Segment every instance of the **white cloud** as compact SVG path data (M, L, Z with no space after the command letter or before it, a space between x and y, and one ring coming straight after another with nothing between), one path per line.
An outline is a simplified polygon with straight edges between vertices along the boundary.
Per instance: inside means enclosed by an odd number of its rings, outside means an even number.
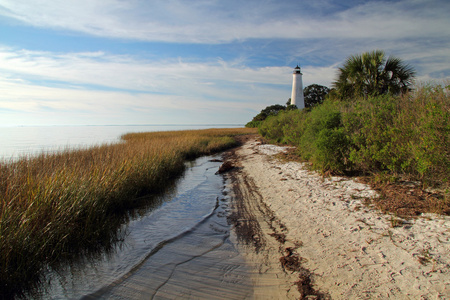
M198 113L197 121L206 120L213 115L220 115L224 124L229 116L242 123L246 122L257 112L266 106L279 102L283 104L289 96L291 80L291 68L279 67L247 68L229 64L223 61L191 63L180 60L166 61L146 61L126 56L108 55L100 52L92 53L75 53L61 54L4 48L0 48L0 110L39 114L55 113L70 115L73 120L78 116L89 114L95 116L101 114L122 117L121 123L133 123L139 115L146 120L145 113L150 115L158 111L164 111L166 123L179 123L177 118L171 118L171 112L183 110L187 117Z
M183 1L179 0L157 1L81 0L76 1L64 0L44 0L34 1L4 0L0 7L0 14L34 26L78 31L97 36L154 41L197 43L221 43L256 38L286 38L290 39L309 38L365 38L450 37L449 5L446 1L405 0L397 2L383 1L372 1L348 9L320 15L308 10L308 6L295 1L288 2L268 1L262 3L258 1L229 1L225 2L211 1ZM333 6L332 2L322 4Z
M179 85L186 94L186 87L213 81L218 82L231 81L237 84L255 83L262 84L286 84L285 79L290 69L285 67L266 67L255 69L244 67L235 66L221 60L206 62L185 62L180 59L157 61L148 61L127 56L109 55L100 52L92 53L77 53L57 54L49 52L42 52L23 50L15 50L11 48L0 48L0 67L4 72L12 74L20 74L21 78L47 80L84 85L85 84L135 91L172 94L177 92Z
M216 123L208 117L208 114L222 117L215 117L217 123L245 123L250 116L242 113L253 109L254 104L247 102L208 101L207 99L187 97L179 95L158 95L142 93L129 93L113 91L97 91L59 87L45 87L18 80L13 80L2 77L0 81L0 125L30 125L55 124L160 124L195 123Z
M8 18L36 27L69 31L101 37L133 40L178 43L200 43L211 44L230 43L224 49L232 49L233 53L226 53L228 59L214 58L216 54L203 58L205 48L190 57L175 58L168 54L165 59L113 54L100 42L104 51L63 53L0 47L0 111L15 111L51 117L57 115L64 122L63 114L72 123L77 123L81 116L103 116L99 121L122 119L121 123L145 123L149 115L156 122L165 118L167 124L182 120L182 111L198 120L214 120L231 118L245 122L267 105L285 103L290 94L292 68L299 61L303 72L304 86L315 83L329 86L335 78L337 68L348 55L376 49L385 49L388 55L396 55L417 67L421 79L448 76L449 69L450 19L447 14L450 9L449 1L410 0L396 1L369 1L356 6L324 0L314 2L269 0L265 1L224 1L204 0L200 1L94 0L0 0L0 14L3 22ZM263 67L272 64L258 63L258 67L248 65L254 56L259 61L272 58L278 66ZM283 56L290 67L279 66Z
M282 53L272 55L285 55L289 64L296 63L300 57L316 65L327 66L343 61L348 55L376 49L382 49L416 63L414 57L433 52L438 48L447 52L440 57L440 62L449 60L450 20L447 13L450 9L450 2L435 0L371 1L358 5L344 4L326 0L313 3L304 3L297 1L266 1L262 2L246 1L185 1L177 0L163 1L77 0L39 0L35 1L15 0L3 0L0 6L0 14L37 27L71 30L97 36L147 41L158 41L188 43L229 43L235 41L251 41L255 39L280 40L289 41L290 47L274 50ZM69 78L71 73L78 72L78 68L92 71L85 77L95 84L99 77L105 85L109 76L113 82L116 78L115 74L125 67L130 68L127 56L105 57L111 61L101 76L97 76L96 64L85 59L90 56L94 59L106 56L100 52L81 54L61 54L62 61L71 56L73 60L64 71L58 73ZM137 79L129 76L120 80L127 88L157 91L171 78L175 81L177 77L169 67L143 61L143 66L134 65L131 74L137 74ZM177 66L174 61L158 62L183 69L192 76L204 76L201 72L200 65L183 63ZM442 73L442 63L440 70L430 69L431 64L421 66L419 61L421 76ZM222 73L219 61L212 61L206 71ZM242 81L262 75L249 73L246 77L236 78ZM254 53L273 50L269 42L267 50L254 48ZM157 76L148 76L152 69ZM232 61L227 61L228 66L232 66ZM31 65L23 63L26 69ZM436 42L442 44L433 47ZM21 53L24 58L28 53ZM76 67L74 62L81 62ZM239 74L246 74L239 69ZM323 60L329 60L324 65ZM189 71L192 66L195 70Z

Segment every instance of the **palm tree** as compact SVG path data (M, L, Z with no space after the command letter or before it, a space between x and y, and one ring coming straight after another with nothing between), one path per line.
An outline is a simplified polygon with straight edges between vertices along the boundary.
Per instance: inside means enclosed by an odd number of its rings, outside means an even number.
M398 58L390 56L386 59L385 53L380 50L370 52L366 52L360 55L354 55L350 56L339 70L338 79L333 85L341 99L357 96L366 97L370 95L377 95L389 93L395 95L408 91L413 82L415 72L413 68L403 62Z

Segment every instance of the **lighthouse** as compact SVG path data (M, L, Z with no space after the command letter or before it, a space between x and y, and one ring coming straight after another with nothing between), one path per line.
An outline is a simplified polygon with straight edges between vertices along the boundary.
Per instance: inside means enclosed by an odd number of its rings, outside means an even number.
M293 72L292 95L291 93L291 105L296 105L298 109L303 109L305 106L304 101L303 88L302 79L302 75L300 67L297 65Z

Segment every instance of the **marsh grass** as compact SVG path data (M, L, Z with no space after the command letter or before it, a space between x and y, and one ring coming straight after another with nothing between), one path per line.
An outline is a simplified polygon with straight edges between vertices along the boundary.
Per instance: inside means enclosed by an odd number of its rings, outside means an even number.
M0 294L6 297L18 294L26 287L39 282L43 269L47 266L56 265L64 259L87 251L104 248L114 242L115 232L127 211L134 206L135 199L144 195L160 193L167 186L169 181L183 172L186 160L219 151L235 145L234 135L254 133L252 129L211 129L205 130L144 133L133 133L122 136L123 143L98 146L81 150L69 150L54 154L44 154L31 158L23 158L14 162L0 164Z

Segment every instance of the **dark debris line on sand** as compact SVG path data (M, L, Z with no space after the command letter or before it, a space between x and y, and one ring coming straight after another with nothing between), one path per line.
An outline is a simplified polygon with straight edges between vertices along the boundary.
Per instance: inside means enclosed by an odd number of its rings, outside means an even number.
M235 148L228 151L224 156L223 171L218 173L227 172L227 177L231 180L234 196L233 202L235 207L234 211L229 217L230 222L232 223L239 240L248 245L252 245L256 252L263 251L266 244L265 239L270 237L276 240L279 245L280 257L280 268L285 272L298 273L298 281L294 283L297 287L302 299L331 299L328 295L314 289L311 277L311 272L301 266L302 258L296 253L296 249L302 245L297 245L294 247L286 247L286 234L287 228L282 222L275 217L271 209L265 204L262 196L258 191L252 179L247 176L240 165L238 156ZM255 214L261 214L263 222L266 222L272 232L268 234L264 233L258 220ZM241 137L240 143L244 142L249 139L256 138L255 136ZM255 199L253 205L249 204L249 198Z

